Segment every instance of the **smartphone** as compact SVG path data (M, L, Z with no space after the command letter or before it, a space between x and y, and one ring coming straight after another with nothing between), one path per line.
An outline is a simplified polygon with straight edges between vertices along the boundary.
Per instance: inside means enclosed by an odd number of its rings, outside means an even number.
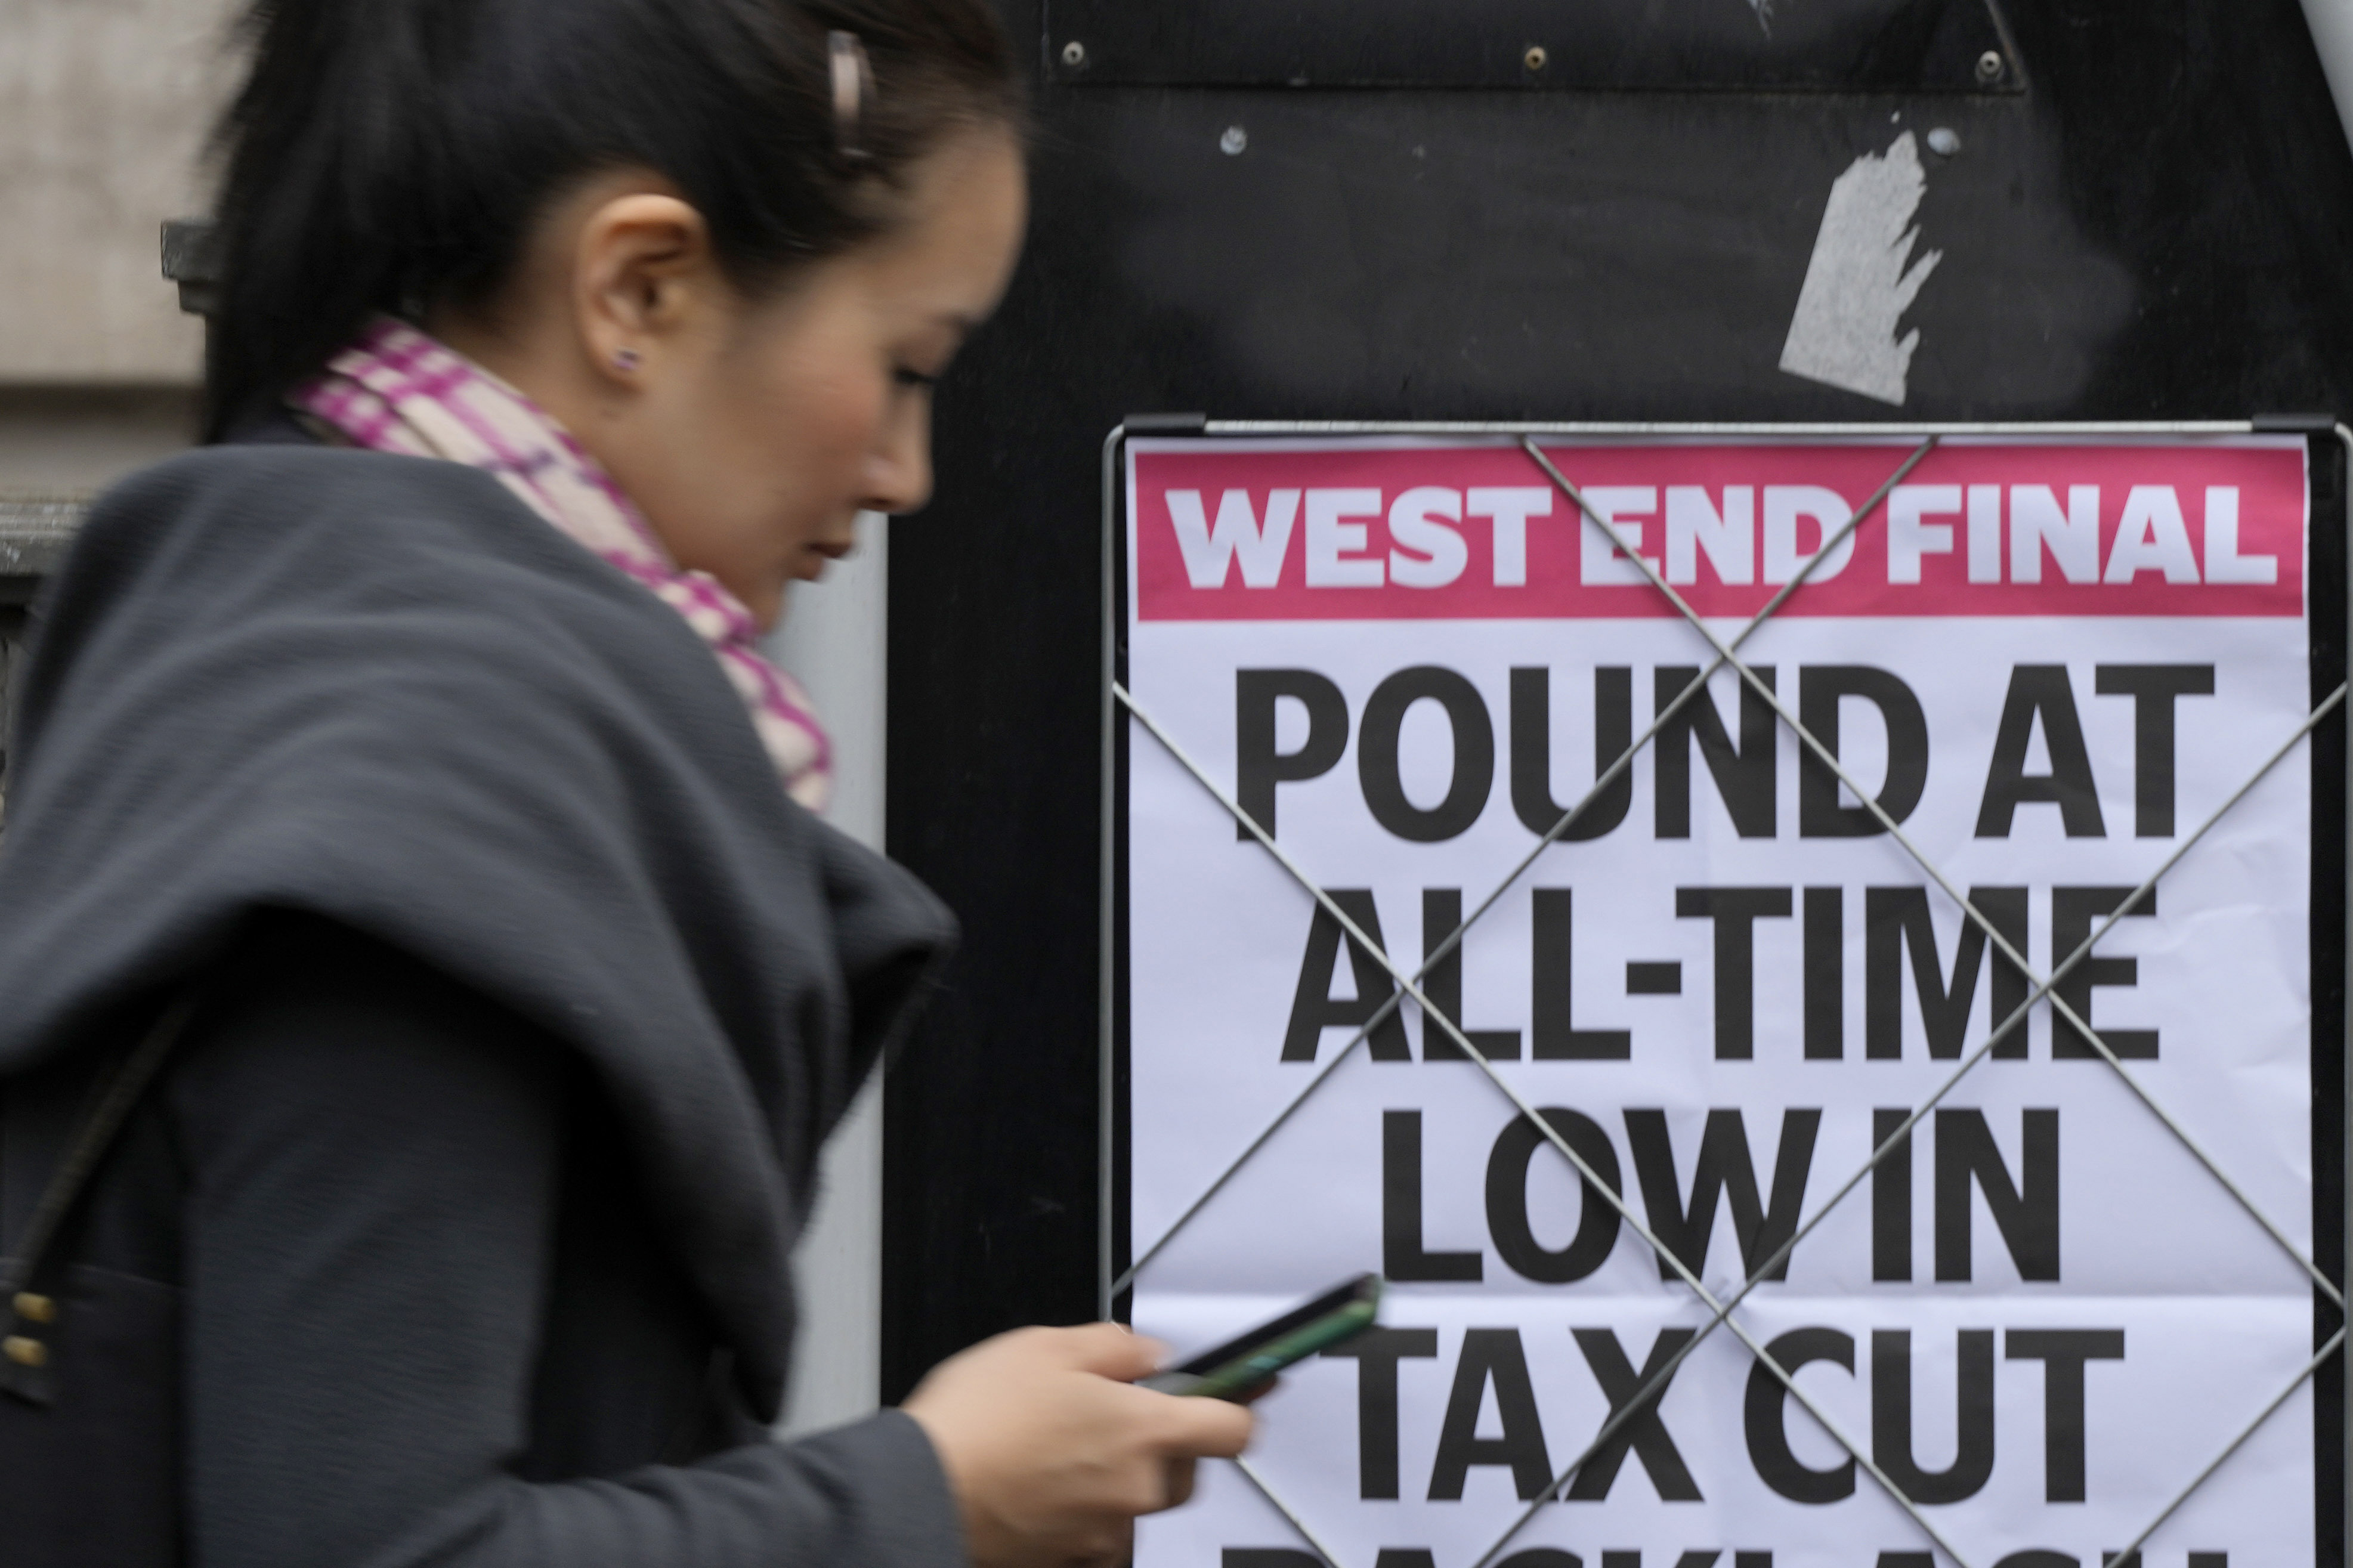
M1310 1356L1349 1341L1375 1325L1385 1282L1379 1274L1366 1272L1302 1306L1177 1365L1142 1381L1142 1386L1170 1394L1239 1400L1256 1392L1284 1369Z

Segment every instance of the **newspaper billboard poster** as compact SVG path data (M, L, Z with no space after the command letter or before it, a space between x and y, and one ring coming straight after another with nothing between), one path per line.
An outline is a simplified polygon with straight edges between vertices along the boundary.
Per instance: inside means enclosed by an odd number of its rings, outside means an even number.
M2152 1568L2316 1563L2315 1217L2335 1215L2335 1121L2315 1131L2316 876L2311 741L2212 818L2306 725L2315 702L2307 448L2291 437L1993 438L1946 437L1828 551L1916 439L1545 439L1542 451L1618 532L1616 542L1509 438L1133 438L1124 447L1124 677L1134 704L1197 767L1130 720L1122 791L1127 1231L1137 1328L1195 1350L1360 1269L1391 1279L1379 1332L1297 1368L1265 1403L1255 1470L1343 1568L1926 1568L1936 1548L1891 1484L1969 1568L2102 1568L2253 1426L2142 1549ZM1299 1531L1233 1467L1206 1467L1198 1504L1143 1525L1141 1568L1313 1568ZM1396 983L1203 782L1226 794L1409 976L1502 889L1419 988L1494 1068L1491 1078ZM2123 1062L2121 1072L2044 1000L1984 1050L2057 964L2113 916L2113 927L2052 992ZM1727 641L1801 572L1804 582L1713 677L1715 652L1620 543ZM1711 1310L1641 1229L1724 1300L1804 1227L1803 1241L1710 1333ZM1354 1050L1195 1215L1177 1221L1352 1040ZM1606 1422L1669 1364L1673 1377L1565 1479ZM1522 1108L1535 1108L1624 1206L1599 1195ZM1846 781L1809 755L1776 702L1839 757ZM2126 900L2201 827L2208 829L2137 904ZM1933 1101L1901 1144L1862 1173L1891 1131ZM1794 1398L1733 1328L1794 1373Z

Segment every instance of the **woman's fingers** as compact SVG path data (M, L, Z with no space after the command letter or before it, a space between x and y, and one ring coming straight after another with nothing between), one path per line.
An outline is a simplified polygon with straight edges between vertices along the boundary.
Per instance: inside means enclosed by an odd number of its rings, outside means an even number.
M1079 1559L1080 1568L1117 1568L1132 1560L1134 1553L1134 1528L1132 1521L1128 1521L1097 1540Z
M1196 1463L1191 1458L1166 1460L1166 1497L1163 1508L1173 1509L1190 1500L1196 1485Z
M1073 1367L1121 1382L1133 1383L1156 1373L1166 1353L1166 1347L1155 1340L1135 1334L1116 1323L1098 1323L1060 1331L1060 1340Z
M1161 1396L1166 1403L1161 1413L1160 1447L1171 1454L1191 1457L1234 1458L1246 1450L1255 1425L1249 1409L1219 1399Z

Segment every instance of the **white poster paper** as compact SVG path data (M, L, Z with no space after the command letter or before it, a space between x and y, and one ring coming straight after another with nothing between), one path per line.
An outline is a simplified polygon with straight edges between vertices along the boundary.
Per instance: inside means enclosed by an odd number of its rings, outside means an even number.
M1840 1197L1890 1128L1929 1100L2028 994L2028 983L1732 670L1721 670L1422 982L1428 993L1719 1298L1826 1208L1827 1215L1733 1316L1869 1459L1905 1489L1971 1568L2100 1568L2298 1378L2316 1346L2310 1277L2046 1005L1951 1087L1900 1152ZM1128 682L1135 700L1410 974L1713 659L1706 642L1512 442L1135 440L1128 444ZM1936 867L2046 975L2294 734L2310 710L2306 455L2297 439L1946 441L1739 650ZM1253 1464L1345 1568L1472 1568L1710 1314L1482 1072L1404 1004L1141 1271L1133 1319L1182 1351L1204 1347L1361 1269L1391 1278L1380 1333L1294 1370L1268 1401ZM1391 995L1391 981L1145 730L1131 726L1126 813L1131 1235L1151 1247ZM2059 990L2289 1243L2310 1257L2313 1225L2309 761L2298 750L2229 812ZM1926 1567L1931 1541L1729 1331L1716 1331L1508 1545L1519 1568ZM1722 637L1732 637L1913 449L1910 440L1545 444L1547 454ZM2151 1568L2314 1562L2315 1412L2306 1384L2152 1537ZM1299 1535L1234 1469L1207 1466L1198 1502L1143 1527L1141 1568L1310 1568Z

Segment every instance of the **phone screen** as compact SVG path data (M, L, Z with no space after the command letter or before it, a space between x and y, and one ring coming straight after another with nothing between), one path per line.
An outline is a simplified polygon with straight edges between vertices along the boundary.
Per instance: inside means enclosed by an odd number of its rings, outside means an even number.
M1384 1283L1379 1275L1367 1272L1293 1310L1144 1381L1142 1386L1174 1394L1234 1399L1254 1391L1290 1365L1356 1337L1375 1324Z

